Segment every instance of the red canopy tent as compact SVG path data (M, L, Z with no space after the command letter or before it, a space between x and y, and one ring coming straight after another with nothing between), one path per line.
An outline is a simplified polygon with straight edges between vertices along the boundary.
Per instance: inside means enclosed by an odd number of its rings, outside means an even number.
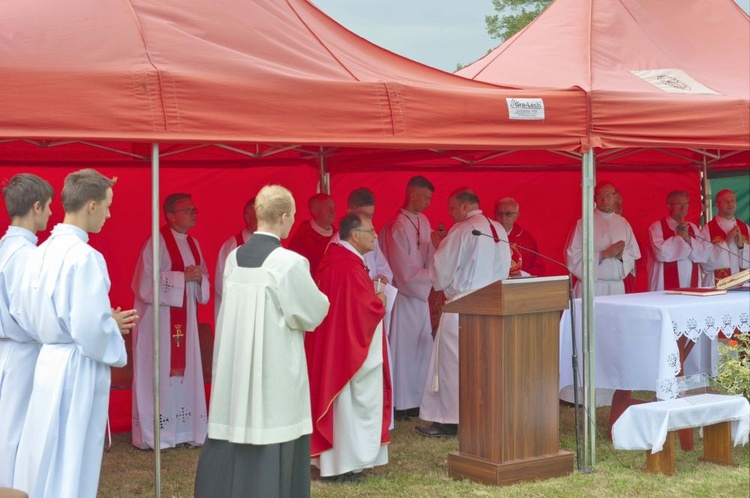
M483 58L458 72L462 76L478 81L527 88L567 88L573 84L587 92L589 124L586 146L593 148L583 156L583 197L584 243L590 252L592 246L593 186L596 178L595 165L632 161L651 166L661 163L684 164L701 173L703 178L703 199L709 215L711 202L707 179L708 168L732 168L747 172L750 161L750 24L748 16L731 0L708 2L697 0L556 0L532 23ZM593 359L593 279L593 263L590 257L584 268L584 328L585 356ZM588 389L586 401L590 433L595 434L594 389ZM586 445L586 467L595 464L595 438L590 438ZM586 362L587 385L593 385L593 360ZM643 230L646 226L641 226L641 247L645 258ZM672 183L667 190L679 188Z
M538 225L548 241L539 245L557 257L569 228L577 217L581 154L594 139L587 89L574 84L552 88L518 89L463 79L410 61L375 46L341 27L305 0L189 1L102 0L94 3L76 0L64 3L7 0L0 5L0 74L4 80L0 121L0 173L4 178L20 171L32 171L49 178L59 192L65 173L88 165L118 178L112 219L102 234L91 239L109 261L113 284L112 303L125 306L133 299L128 286L140 246L150 234L148 219L158 225L158 191L148 203L152 172L160 172L161 192L192 191L202 213L196 231L211 268L220 243L239 228L241 205L265 183L273 181L288 185L301 203L316 190L320 173L332 183L340 206L351 187L372 186L379 200L379 223L385 222L400 201L406 176L429 170L440 191L433 214L443 211L444 196L460 183L478 187L485 209L495 197L517 195L525 208L521 220ZM685 169L694 159L683 151L684 142L668 142L664 151L647 163L625 157L608 161L616 183L628 167L659 167L662 176L649 180L655 189L669 185L696 191L697 171ZM540 97L546 106L544 121L509 120L507 99ZM663 202L642 195L633 181L622 189L625 197L644 217ZM151 144L160 143L157 170ZM514 173L497 174L498 168L510 168ZM212 314L209 308L201 313L208 322ZM549 171L567 170L549 177Z

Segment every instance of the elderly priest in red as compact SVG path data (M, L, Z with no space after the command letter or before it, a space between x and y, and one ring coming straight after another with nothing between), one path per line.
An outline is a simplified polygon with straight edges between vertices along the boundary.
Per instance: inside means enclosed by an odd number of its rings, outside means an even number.
M370 220L350 213L340 221L340 244L331 244L321 262L316 278L320 290L327 295L331 304L328 316L315 332L305 337L310 382L313 424L311 447L312 463L319 468L322 479L339 482L359 480L363 469L387 463L392 400L389 367L382 322L385 312L385 295L375 287L381 283L371 281L362 256L373 250L377 236Z

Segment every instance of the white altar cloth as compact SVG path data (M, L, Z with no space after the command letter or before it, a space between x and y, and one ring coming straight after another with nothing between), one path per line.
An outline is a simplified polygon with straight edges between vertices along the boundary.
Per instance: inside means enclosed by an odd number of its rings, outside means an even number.
M730 335L737 328L743 333L750 333L750 292L732 292L716 296L691 296L666 294L662 291L597 297L594 301L595 327L595 370L594 383L597 388L656 391L658 399L672 399L679 393L674 379L680 370L678 339L683 336L693 341L704 336L709 340L715 340L720 331ZM560 323L560 390L573 384L570 358L572 354L569 310L565 310ZM583 372L583 362L581 330L581 303L579 298L576 302L576 332L579 366L579 372ZM695 349L690 355L697 354Z
M730 420L732 438L735 446L747 444L750 430L750 403L742 396L731 396L712 394L701 394L677 399L632 405L621 415L612 427L613 444L616 449L631 450L649 450L653 453L661 452L669 431L693 427L702 427Z

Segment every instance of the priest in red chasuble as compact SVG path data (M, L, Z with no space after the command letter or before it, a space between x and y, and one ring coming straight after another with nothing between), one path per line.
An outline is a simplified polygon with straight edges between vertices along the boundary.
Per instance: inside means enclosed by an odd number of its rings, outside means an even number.
M170 448L180 444L195 446L203 445L207 432L207 415L204 383L198 335L197 306L209 302L210 290L207 266L197 241L187 233L195 226L198 212L189 194L180 193L167 196L163 204L163 211L166 223L161 229L158 240L160 260L158 269L152 266L152 238L146 242L139 258L132 284L136 309L140 318L133 335L133 414L132 441L135 446L142 449ZM154 442L153 365L153 302L159 300L160 410L160 441ZM154 297L152 279L155 272L159 272L159 295Z
M321 291L329 297L330 309L327 317L314 333L308 334L305 341L310 381L313 427L311 450L313 462L320 470L321 478L336 482L358 480L363 469L386 464L388 460L387 445L390 441L391 397L390 374L382 323L385 312L385 296L377 287L380 283L371 281L362 256L373 250L377 237L371 221L356 214L349 214L340 221L340 244L331 244L322 260L315 279Z
M336 215L334 199L329 194L320 193L312 196L307 203L312 219L302 222L290 239L289 249L307 258L310 264L311 275L315 276L318 266L335 231L333 224Z
M682 287L696 287L700 286L699 273L699 264L707 261L712 247L711 243L695 237L700 235L700 230L697 225L686 220L689 208L689 196L685 191L676 190L669 193L667 197L667 204L668 216L654 222L649 229L650 252L649 265L649 290L654 291L674 289Z
M510 245L512 259L510 273L510 277L531 276L544 276L546 272L544 263L540 257L524 248L537 252L537 244L530 232L516 223L520 212L520 207L517 201L511 197L505 197L495 202L495 220L502 224L507 234Z
M715 205L718 212L712 220L701 228L701 237L713 243L712 250L707 261L702 266L706 274L703 282L704 286L713 287L717 281L750 267L750 232L748 225L735 217L736 205L736 196L731 190L725 189L717 193L715 197Z

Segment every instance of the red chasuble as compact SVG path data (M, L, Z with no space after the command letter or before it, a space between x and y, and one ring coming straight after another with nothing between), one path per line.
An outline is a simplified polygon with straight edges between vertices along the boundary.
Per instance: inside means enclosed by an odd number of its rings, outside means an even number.
M187 330L187 296L185 291L183 298L183 307L170 307L170 377L184 376L186 361L186 346L184 342ZM171 271L184 271L185 267L182 257L171 229L168 225L163 225L160 231L164 239L171 262ZM187 241L196 265L200 265L201 260L200 255L194 240L188 234Z
M311 437L311 455L316 456L333 447L333 402L344 387L349 383L365 361L377 326L385 315L385 307L375 293L372 282L361 258L341 245L332 244L321 261L316 280L320 290L328 296L330 303L328 315L314 332L306 334L305 343L311 395L313 430ZM385 339L383 335L382 345L383 363L383 415L381 443L387 443L391 440L389 431L392 401L389 366Z
M545 265L541 258L534 254L521 248L522 247L538 252L536 242L529 232L524 229L515 223L508 237L511 250L512 262L510 272L516 273L522 270L533 276L546 276L546 271Z
M719 225L715 218L708 223L710 239L713 244L720 244L726 242L726 233ZM750 243L750 236L748 226L738 219L737 218L736 223L739 229L745 244ZM731 269L729 268L714 269L714 280L716 282L731 275Z
M333 235L329 236L322 235L315 231L308 220L300 225L289 243L289 249L307 258L310 264L311 275L315 276L319 265L327 248L329 242Z

